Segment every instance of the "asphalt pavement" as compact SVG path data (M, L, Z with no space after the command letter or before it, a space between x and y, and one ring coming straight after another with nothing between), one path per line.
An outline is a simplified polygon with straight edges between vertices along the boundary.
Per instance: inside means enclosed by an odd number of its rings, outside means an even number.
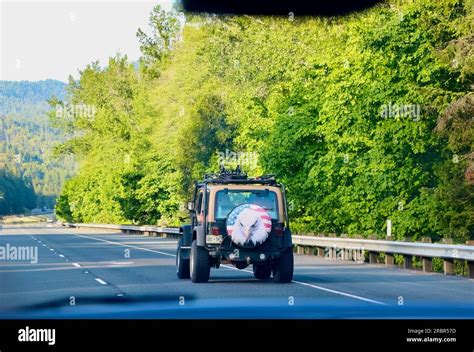
M53 224L4 226L0 233L0 248L8 249L31 248L30 256L20 259L0 257L0 315L34 307L47 307L52 304L68 307L75 306L99 298L103 301L120 297L155 300L157 305L163 297L177 306L205 306L222 307L237 309L266 301L287 306L347 307L348 311L362 311L380 306L402 311L411 307L422 307L450 309L454 311L472 311L474 306L474 280L460 277L375 265L345 261L334 261L314 256L295 255L295 269L294 282L287 284L277 284L271 280L262 281L254 278L251 266L243 270L238 270L231 266L223 266L219 269L211 269L210 282L196 285L189 280L178 280L175 270L176 240L95 230L64 228Z

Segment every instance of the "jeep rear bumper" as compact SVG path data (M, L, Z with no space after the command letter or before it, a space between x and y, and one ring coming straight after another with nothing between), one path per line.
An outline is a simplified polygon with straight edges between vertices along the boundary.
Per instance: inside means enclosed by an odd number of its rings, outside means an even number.
M221 261L244 262L250 263L259 262L264 262L276 259L280 257L281 252L277 251L247 251L244 249L233 249L229 250L221 249L212 249L209 251L209 255Z

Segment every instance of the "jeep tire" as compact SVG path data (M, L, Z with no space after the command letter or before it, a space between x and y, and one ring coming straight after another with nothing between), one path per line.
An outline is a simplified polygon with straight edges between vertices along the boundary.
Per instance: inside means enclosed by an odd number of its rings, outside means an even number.
M190 261L190 274L192 282L197 283L201 283L208 282L210 274L210 269L209 256L208 251L204 248L197 245L197 241L195 240L191 244Z
M274 282L281 283L288 283L292 281L293 277L294 262L293 255L293 251L291 247L289 247L281 253L280 257L274 262L273 271L273 276Z
M189 279L190 277L190 259L184 259L182 255L182 251L181 249L182 243L182 239L180 239L178 243L177 251L176 256L176 265L177 275L179 279Z

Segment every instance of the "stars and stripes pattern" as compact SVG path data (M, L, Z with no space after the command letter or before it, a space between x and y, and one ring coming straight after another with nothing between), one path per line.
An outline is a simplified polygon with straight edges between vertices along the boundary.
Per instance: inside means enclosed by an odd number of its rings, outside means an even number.
M258 213L263 225L265 230L269 233L272 227L271 218L267 211L262 207L258 205L254 204L242 204L235 208L230 213L227 218L227 232L230 237L233 231L233 228L238 217L241 212L246 209L252 209Z

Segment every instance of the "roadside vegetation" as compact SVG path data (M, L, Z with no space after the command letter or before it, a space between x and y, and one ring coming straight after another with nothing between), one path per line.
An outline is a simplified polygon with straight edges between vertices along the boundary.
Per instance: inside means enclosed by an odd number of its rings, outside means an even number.
M60 98L64 98L65 83L55 80L33 81L0 81L0 215L13 214L27 214L32 208L53 208L57 197L61 191L64 181L74 175L74 158L53 158L50 152L56 143L63 141L58 130L49 125L48 112L50 108L47 99L54 95Z
M188 199L193 180L201 178L205 172L216 171L222 162L240 164L251 175L271 173L287 185L293 231L385 236L386 219L392 219L394 237L416 239L427 236L437 241L445 237L461 242L474 238L473 153L474 131L474 2L470 0L418 0L414 1L389 1L365 12L338 18L187 16L186 20L177 13L167 13L156 7L150 15L150 27L137 32L143 55L138 63L131 63L126 56L117 55L104 64L92 63L83 70L79 80L68 82L69 103L95 107L93 117L77 113L72 119L62 119L52 114L53 123L71 136L68 142L57 146L56 153L64 155L73 154L80 165L79 173L66 183L56 205L57 216L69 221L177 225L187 218L184 205ZM53 112L67 104L54 98L51 102Z
M0 224L6 225L21 224L39 223L46 222L50 217L42 215L34 216L27 216L9 215L11 216L6 216L0 217Z

